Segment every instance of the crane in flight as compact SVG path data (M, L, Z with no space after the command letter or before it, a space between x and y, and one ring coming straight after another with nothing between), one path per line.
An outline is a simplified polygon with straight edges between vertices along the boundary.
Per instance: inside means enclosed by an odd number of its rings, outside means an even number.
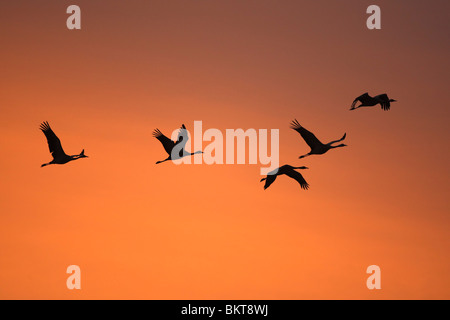
M193 153L188 152L185 150L185 146L189 138L187 130L183 123L178 134L177 140L173 141L164 135L158 128L153 131L153 136L159 140L163 146L165 150L169 156L165 159L155 163L158 164L170 160L175 160L180 159L184 157L189 156L200 153L203 153L203 151L197 151Z
M60 140L53 131L47 121L40 124L40 128L46 137L49 146L49 150L53 157L53 160L47 163L42 164L41 167L43 167L52 164L64 164L70 161L82 158L89 157L84 154L84 148L79 155L67 155L64 151L61 144Z
M385 93L373 97L371 96L366 92L355 99L352 104L350 110L354 110L361 107L372 107L378 104L380 104L381 108L386 111L390 110L390 104L391 102L395 102L398 100L390 99ZM357 102L361 102L361 104L357 106L356 107Z
M317 155L326 153L329 150L335 148L348 146L344 144L334 145L332 144L342 141L346 138L346 132L341 139L332 141L326 144L324 144L312 133L300 125L298 121L295 118L291 123L291 128L298 132L302 137L311 149L312 150L308 153L299 157L300 159L313 154Z
M296 169L308 169L308 167L303 166L299 167L295 167L288 165L284 165L282 166L269 172L266 177L261 179L260 182L265 181L264 190L266 189L276 180L277 176L282 175L286 175L291 178L297 181L300 185L302 189L307 190L309 187L309 185L300 173L295 170Z

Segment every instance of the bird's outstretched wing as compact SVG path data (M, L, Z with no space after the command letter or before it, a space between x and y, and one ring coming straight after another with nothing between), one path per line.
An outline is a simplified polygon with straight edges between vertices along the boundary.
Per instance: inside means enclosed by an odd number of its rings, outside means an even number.
M61 157L66 156L66 155L62 147L60 140L52 130L47 121L46 121L42 123L41 122L40 129L42 130L46 137L48 144L50 153L51 153L54 159L60 158Z
M386 111L390 110L390 102L388 97L387 94L383 93L385 94L381 94L376 97L380 102L381 108Z
M322 144L319 139L317 139L315 135L300 125L298 121L295 118L291 123L291 128L297 131L302 137L312 150L315 146Z
M172 150L175 145L175 142L174 142L163 134L161 132L159 129L155 129L153 132L153 136L159 140L162 144L166 152L170 155L171 155Z
M371 98L368 93L368 92L365 93L355 98L351 106L352 110L353 109L358 101L360 101L362 103L367 102Z
M176 143L176 145L179 145L183 147L183 150L188 140L189 139L187 130L184 124L180 127Z
M293 169L289 169L291 170L286 170L285 174L290 177L296 180L300 185L302 189L306 190L309 188L309 184L306 181L301 174Z
M277 176L276 174L270 175L272 174L268 174L265 180L264 190L266 189L276 180Z
M353 101L358 101L359 99L359 101L363 100L363 101L368 99L369 98L371 97L369 96L368 92L367 92L361 95L354 99L356 100Z

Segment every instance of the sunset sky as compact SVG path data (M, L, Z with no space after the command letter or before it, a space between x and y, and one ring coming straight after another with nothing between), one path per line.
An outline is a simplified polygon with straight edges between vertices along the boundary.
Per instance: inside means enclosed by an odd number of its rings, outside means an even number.
M116 0L30 1L18 0L0 2L0 150L0 299L450 299L449 108L450 1L287 0ZM154 164L168 156L152 132L156 127L168 136L183 123L191 131L196 120L206 129L280 129L280 164L310 167L302 172L311 187L307 192L285 175L264 191L259 164L175 165L169 162ZM347 147L300 159L310 148L288 124L295 118L325 143L346 136ZM83 149L90 158L40 168L52 159L39 123L48 121L68 154L78 154ZM378 107L348 111L354 98L365 92L374 95L385 93L397 100L387 112ZM68 30L66 8L73 3L81 7L81 30ZM381 30L368 30L366 8L374 3L381 7ZM81 291L66 288L67 266L78 265L81 270ZM377 264L381 270L381 290L368 290L366 267Z

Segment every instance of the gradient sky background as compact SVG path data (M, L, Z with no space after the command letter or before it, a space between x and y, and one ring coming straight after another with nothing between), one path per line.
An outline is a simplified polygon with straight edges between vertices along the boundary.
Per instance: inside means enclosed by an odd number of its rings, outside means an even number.
M0 146L2 151L0 193L0 299L450 299L449 212L449 105L448 101L450 37L450 2L446 1L283 1L253 0L111 1L1 1L0 6ZM183 123L191 130L195 120L203 120L203 129L280 129L280 162L310 167L303 174L312 187L305 192L292 180L282 176L264 192L259 172L261 165L194 165L154 164L167 157L161 145L150 133L157 127L167 135ZM300 160L298 156L310 150L288 123L295 118L325 142L339 138L346 132L348 147ZM67 153L76 154L84 148L88 158L66 164L39 168L51 159L45 138L39 128L41 121L49 121ZM365 92L375 95L386 92L397 101L387 113L379 107L348 112L352 99ZM82 30L71 31L66 28L66 8L73 3L82 7ZM382 9L382 30L366 29L366 8L375 3ZM66 289L66 268L73 263L81 267L81 290ZM366 268L373 263L381 267L381 290L366 289Z

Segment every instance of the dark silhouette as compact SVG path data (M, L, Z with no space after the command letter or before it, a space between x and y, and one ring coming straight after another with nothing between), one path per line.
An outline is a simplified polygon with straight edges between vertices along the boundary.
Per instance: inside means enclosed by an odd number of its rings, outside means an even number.
M388 98L387 94L381 94L374 97L372 97L367 93L365 93L355 99L352 104L350 110L353 110L362 107L372 107L378 104L380 104L382 109L386 111L390 110L390 104L391 102L395 102L398 100L390 99ZM358 106L355 105L358 101L362 103Z
M309 185L303 177L299 172L295 171L295 169L308 169L307 167L303 166L299 167L295 167L288 165L284 165L268 173L266 178L261 179L260 182L264 181L265 180L264 190L266 189L276 180L277 176L282 175L286 175L296 180L300 185L302 189L307 190L309 187Z
M291 128L297 131L302 137L312 150L307 154L303 155L299 157L300 159L310 155L317 154L324 154L329 150L333 148L343 147L348 145L343 144L332 146L332 144L342 141L346 138L346 132L341 139L337 140L324 144L319 140L318 140L314 134L302 127L295 118L291 123Z
M189 153L184 149L186 144L188 140L188 134L184 123L180 128L176 143L161 133L160 129L154 129L153 136L159 140L162 144L165 150L169 155L169 157L161 161L157 161L156 164L162 163L164 161L181 159L183 157L189 156L200 153L203 153L203 151L197 151L193 153Z
M84 148L79 155L67 155L64 151L62 147L61 143L59 139L52 130L47 122L43 122L40 126L40 128L46 136L49 148L49 150L53 157L53 159L51 162L42 164L41 167L43 167L52 164L64 164L70 161L78 159L88 157L84 153Z

